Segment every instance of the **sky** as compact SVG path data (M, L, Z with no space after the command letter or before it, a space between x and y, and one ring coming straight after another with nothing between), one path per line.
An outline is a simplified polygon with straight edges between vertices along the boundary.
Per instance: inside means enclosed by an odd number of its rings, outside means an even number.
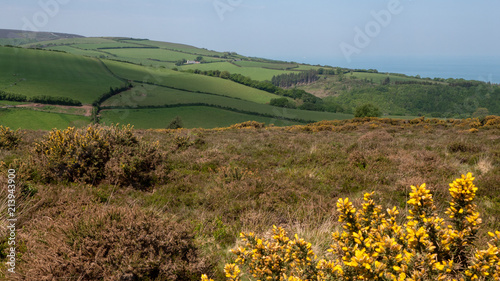
M500 57L499 15L500 1L495 0L336 0L142 0L2 0L0 7L0 28L33 30L71 33L87 36L122 36L188 44L218 51L233 51L243 55L317 64L348 65L353 61L375 57L414 57L425 56Z

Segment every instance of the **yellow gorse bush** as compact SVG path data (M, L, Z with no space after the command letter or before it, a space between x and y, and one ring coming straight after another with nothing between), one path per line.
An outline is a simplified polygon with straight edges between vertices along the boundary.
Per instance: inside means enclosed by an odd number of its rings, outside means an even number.
M64 130L52 130L47 137L35 145L32 161L42 179L49 181L62 181L96 183L106 179L111 183L121 185L130 185L140 188L150 187L158 178L156 171L161 165L164 156L159 150L159 142L149 143L139 139L135 136L132 125L122 126L103 126L95 124L84 128L77 128L71 127Z
M0 125L0 148L13 148L17 146L21 140L21 135L18 130L12 131L9 127L5 127L2 125Z
M327 259L319 259L311 248L311 244L298 237L289 238L284 229L274 226L272 240L267 241L257 237L252 233L241 233L240 237L245 245L231 251L237 256L234 263L225 266L226 280L239 280L244 276L246 280L433 280L500 280L500 232L488 232L491 239L486 250L477 250L473 244L481 222L477 208L473 202L477 189L473 182L472 174L468 173L452 182L449 189L451 200L446 211L447 221L437 214L432 194L425 184L411 187L408 214L404 223L400 223L399 210L395 207L385 211L372 200L373 193L365 194L361 208L357 209L348 198L338 200L337 209L344 231L332 233L333 243L328 251L333 258ZM207 281L211 280L205 274L201 279Z

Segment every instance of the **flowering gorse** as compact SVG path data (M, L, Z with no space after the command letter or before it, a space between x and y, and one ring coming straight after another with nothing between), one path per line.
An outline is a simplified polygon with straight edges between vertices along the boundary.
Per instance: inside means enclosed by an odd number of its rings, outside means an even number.
M241 238L246 245L231 251L237 256L235 264L227 265L225 269L227 280L239 280L242 276L249 280L500 280L500 232L490 233L491 239L486 250L477 250L473 244L481 222L476 206L473 202L477 189L473 183L474 177L470 173L450 183L451 200L445 214L449 217L448 223L437 214L432 194L425 184L411 187L408 215L402 224L398 216L400 212L396 207L382 211L382 207L375 204L372 193L365 194L361 208L357 209L348 198L337 200L337 210L344 231L332 233L333 243L329 250L331 259L319 259L311 249L311 244L296 236L292 239L288 237L284 229L273 226L273 241L266 241L257 237L252 233L241 233ZM243 274L236 264L240 265L248 275ZM209 281L208 277L204 275L201 280Z
M64 130L52 130L45 139L35 144L34 152L32 160L41 176L45 181L61 181L97 183L105 179L114 184L123 185L130 185L141 188L148 187L154 183L157 177L155 170L162 163L164 156L159 152L159 142L151 143L138 139L134 134L132 126L111 126L91 125L85 128L77 128L71 127Z
M18 130L12 131L9 127L5 127L2 125L0 125L0 148L6 148L8 149L16 147L21 141L21 135L19 131Z

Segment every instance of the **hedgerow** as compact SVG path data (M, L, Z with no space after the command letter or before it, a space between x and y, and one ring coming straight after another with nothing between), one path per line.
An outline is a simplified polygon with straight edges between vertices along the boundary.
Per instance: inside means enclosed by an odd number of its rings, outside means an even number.
M268 241L258 237L252 233L241 233L240 238L245 245L231 251L236 255L235 263L225 265L226 280L271 280L448 280L500 280L500 231L487 233L491 237L486 249L480 250L473 244L482 221L474 203L477 188L474 184L472 174L468 173L450 184L449 192L452 198L445 213L448 217L447 221L438 215L431 191L424 184L411 187L410 198L407 202L409 211L405 221L401 224L400 211L396 207L385 210L372 199L373 193L365 193L362 207L357 210L348 198L338 200L336 205L343 231L332 233L333 243L328 251L328 258L318 258L312 249L312 244L296 236L290 239L284 229L274 226L272 240ZM202 281L212 280L203 274Z

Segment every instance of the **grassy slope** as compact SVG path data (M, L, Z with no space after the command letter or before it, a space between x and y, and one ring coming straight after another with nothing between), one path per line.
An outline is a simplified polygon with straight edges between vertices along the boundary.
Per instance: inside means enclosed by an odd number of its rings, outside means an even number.
M284 63L274 63L266 62L246 61L238 61L234 63L243 67L249 67L266 68L277 69L281 70L290 69L294 69L298 67L298 64Z
M46 49L52 50L61 51L69 53L76 55L87 56L94 57L107 56L107 54L99 51L93 50L84 50L80 49L70 46L55 46L51 47L47 47Z
M123 49L109 49L103 50L118 57L129 58L143 59L147 60L151 59L156 60L172 62L175 62L182 59L191 60L195 60L197 56L195 55L182 53L174 51L167 50L161 49L152 49L144 48L146 49L130 48ZM207 57L203 60L210 61L220 61L223 59L217 58L213 58Z
M174 43L156 41L146 40L121 40L122 42L135 43L151 46L178 51L187 53L192 54L206 56L222 56L223 53L194 47L189 45Z
M164 69L146 68L135 65L105 60L106 65L118 76L133 80L149 82L161 85L192 91L198 91L211 93L225 96L238 98L264 104L269 102L273 98L279 97L273 94L245 86L228 80L200 75L185 73Z
M292 71L285 71L281 70L269 69L254 67L240 67L232 63L226 62L222 62L218 63L206 63L200 64L186 65L179 68L185 70L191 69L208 70L214 70L227 71L233 73L241 74L245 76L249 77L254 80L264 81L265 80L271 80L273 76L288 73L292 73Z
M50 45L48 44L57 45L61 45L82 44L92 44L111 43L115 42L115 41L108 38L94 37L90 37L86 38L77 38L61 39L46 41L39 42L36 44L45 45ZM24 44L26 45L22 45L22 47L30 47L34 45L35 44Z
M216 106L233 108L240 111L253 112L266 116L266 124L273 118L268 116L278 116L292 119L313 120L318 121L322 120L345 119L352 118L352 115L289 109L285 109L256 103L249 101L219 96L190 92L182 91L149 85L142 85L134 88L128 91L115 96L106 101L102 106L113 106L136 107L199 103L211 104Z
M82 116L65 114L43 112L27 109L0 109L0 125L3 125L15 129L21 128L31 130L50 130L54 128L64 129L70 126L75 126L79 127L84 126L90 123L90 118Z
M241 123L247 121L255 121L269 124L271 123L280 126L294 125L299 123L267 117L258 116L231 111L217 108L202 106L185 106L181 107L152 109L123 109L107 110L101 111L101 123L109 125L112 124L132 124L135 128L140 129L156 128L163 129L167 127L171 120L178 116L182 118L184 128L207 128L226 127L236 123Z
M119 80L112 76L98 60L64 53L16 48L8 48L0 47L0 89L13 93L22 94L28 96L45 95L67 97L79 100L83 103L91 103L100 95L108 90L110 86L116 87L123 83Z

